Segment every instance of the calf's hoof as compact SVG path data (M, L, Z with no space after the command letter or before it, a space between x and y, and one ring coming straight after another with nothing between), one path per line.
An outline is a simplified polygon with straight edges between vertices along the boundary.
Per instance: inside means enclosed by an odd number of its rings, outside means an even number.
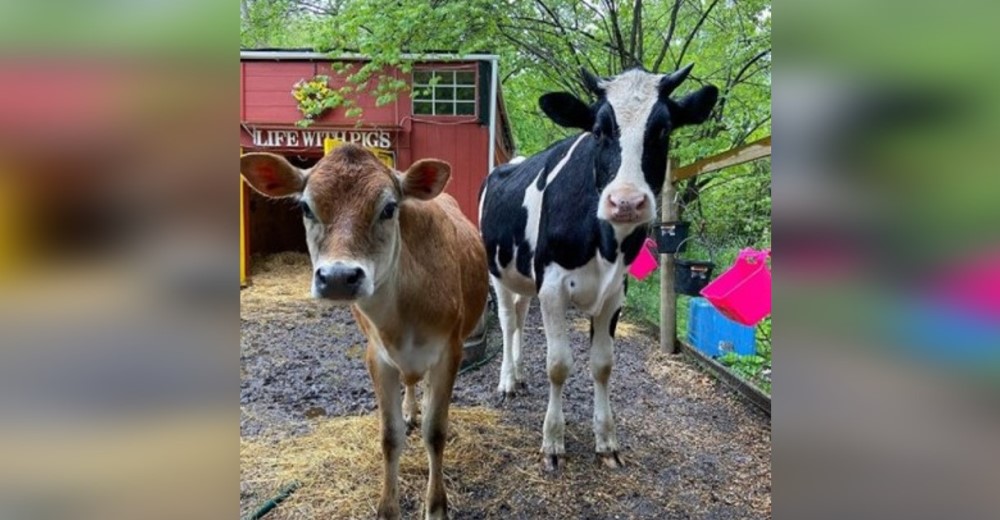
M597 453L598 458L603 464L605 466L612 469L618 469L623 467L624 465L617 450L615 451L601 453Z
M543 470L548 473L555 473L560 470L561 464L560 456L555 454L543 454Z
M377 517L378 520L400 520L401 516L398 506L392 507L384 506L380 506L378 510Z
M446 509L441 509L436 511L428 511L425 515L425 520L447 520L448 517Z

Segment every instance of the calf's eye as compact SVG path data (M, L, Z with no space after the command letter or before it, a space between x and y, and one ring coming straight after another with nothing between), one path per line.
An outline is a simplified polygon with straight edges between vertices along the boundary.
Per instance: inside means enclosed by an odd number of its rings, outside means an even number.
M315 216L312 211L308 204L303 200L300 204L301 210L304 217L309 220L316 220Z
M380 220L387 220L392 218L395 214L397 207L397 203L393 202L388 202L384 207L380 215Z

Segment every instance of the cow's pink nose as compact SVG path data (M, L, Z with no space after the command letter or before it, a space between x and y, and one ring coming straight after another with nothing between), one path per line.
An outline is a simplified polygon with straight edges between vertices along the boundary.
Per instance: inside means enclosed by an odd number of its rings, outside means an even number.
M646 201L645 195L641 193L633 193L623 194L611 194L609 199L614 213L618 212L625 213L642 209L645 205Z

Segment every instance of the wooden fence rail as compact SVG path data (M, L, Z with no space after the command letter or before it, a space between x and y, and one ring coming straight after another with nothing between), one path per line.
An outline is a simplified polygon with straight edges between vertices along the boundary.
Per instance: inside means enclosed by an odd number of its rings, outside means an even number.
M668 175L672 182L666 184L662 191L661 222L676 221L679 217L676 196L677 190L675 185L677 182L770 156L771 152L771 137L769 136L752 143L705 158L679 168L673 168L672 161L668 161ZM662 253L660 261L661 273L660 344L662 352L674 354L678 352L678 346L676 325L677 297L674 285L674 255Z

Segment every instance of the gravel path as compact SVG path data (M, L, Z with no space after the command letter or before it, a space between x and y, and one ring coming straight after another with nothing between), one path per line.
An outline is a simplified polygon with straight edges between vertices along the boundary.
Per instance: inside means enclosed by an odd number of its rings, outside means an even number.
M655 338L624 321L619 327L611 389L625 469L615 471L603 468L595 461L591 428L592 391L587 353L587 320L573 315L571 336L575 369L564 390L567 427L567 470L560 477L543 476L540 467L541 427L547 402L544 336L536 300L526 321L524 363L530 392L500 404L495 394L501 360L499 355L481 369L464 374L457 380L453 407L485 406L500 411L503 422L525 430L523 443L512 447L506 467L495 468L498 473L519 473L542 484L506 490L501 510L475 511L476 498L496 497L489 484L462 487L465 508L452 512L454 518L671 518L750 519L771 517L770 419L735 397L721 385L681 359L657 354ZM370 414L377 408L363 360L365 341L348 310L308 300L294 288L290 293L260 299L253 291L267 292L266 273L257 273L254 286L241 292L241 436L245 439L276 439L308 433L316 417ZM404 499L404 517L415 517L422 497ZM241 509L245 511L261 499L253 492L241 492ZM488 334L488 349L499 348L500 336L495 323ZM306 288L298 274L280 283ZM544 479L563 479L556 485L546 485Z

